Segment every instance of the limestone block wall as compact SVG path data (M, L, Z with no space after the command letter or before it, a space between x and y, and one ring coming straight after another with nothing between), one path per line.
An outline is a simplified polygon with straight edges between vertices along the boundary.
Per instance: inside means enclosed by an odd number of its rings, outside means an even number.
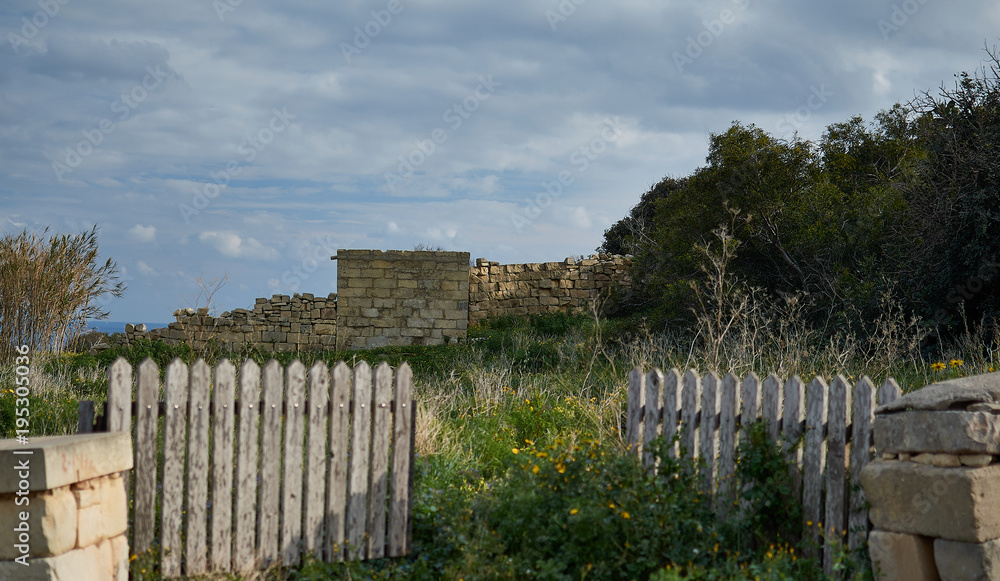
M475 324L490 316L510 315L523 316L565 310L576 313L585 310L597 299L602 291L616 284L626 286L631 284L628 273L632 258L624 256L600 254L578 261L572 258L559 262L502 265L480 257L470 271L469 324Z
M469 319L469 256L468 252L351 250L341 250L337 254L337 346L341 349L358 349L394 345L442 344L447 340L465 337Z
M132 468L131 438L127 433L33 437L27 445L11 440L0 441L0 462L5 467L0 472L0 579L17 579L23 581L72 579L76 581L128 581L129 549L126 534L128 522L128 505L125 483L120 473Z
M131 325L126 327L124 340L129 343L140 336L175 344L186 342L197 350L204 350L212 340L218 348L237 352L249 343L266 352L283 351L303 351L331 349L336 345L337 323L337 295L333 293L326 297L317 297L309 293L291 295L274 295L270 299L258 298L252 310L236 309L216 317L210 316L207 309L182 309L174 312L176 321L163 328L146 331L144 325Z

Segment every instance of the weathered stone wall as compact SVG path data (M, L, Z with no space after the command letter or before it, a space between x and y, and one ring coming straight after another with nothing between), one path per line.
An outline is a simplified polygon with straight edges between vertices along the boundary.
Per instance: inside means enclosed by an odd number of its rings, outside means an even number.
M0 471L0 579L37 580L128 581L129 551L126 533L128 522L128 503L125 484L120 471L132 469L131 439L127 433L33 437L27 445L8 440L0 441L0 460L5 468Z
M197 350L204 350L214 341L215 347L228 351L239 351L248 344L255 345L265 352L284 351L305 351L335 348L337 328L337 295L333 293L323 299L308 293L291 295L274 295L271 299L258 298L252 310L238 309L214 317L209 315L207 309L184 309L173 312L176 320L165 328L145 331L144 325L126 327L125 335L129 343L139 336L172 344L187 343Z
M502 265L480 257L470 271L469 324L475 324L490 316L512 315L523 316L565 310L571 312L585 311L599 297L601 292L616 284L628 287L631 283L627 273L632 259L624 256L600 254L578 261L572 258L559 262Z
M417 251L338 250L337 282L338 296L337 319L337 347L343 349L360 349L389 345L442 344L447 340L465 337L468 324L469 294L469 252Z

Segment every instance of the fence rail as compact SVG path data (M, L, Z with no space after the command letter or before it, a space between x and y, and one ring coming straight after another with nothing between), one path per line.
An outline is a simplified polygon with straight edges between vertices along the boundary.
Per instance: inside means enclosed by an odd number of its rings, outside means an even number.
M865 496L858 483L861 469L872 459L871 427L876 400L874 384L864 376L852 388L845 377L839 375L828 385L820 376L805 384L796 375L784 381L772 373L762 381L753 372L741 380L730 373L721 378L711 371L701 378L693 369L682 375L677 369L644 371L636 367L629 376L625 441L641 454L647 466L655 460L648 444L659 435L669 441L678 434L679 444L667 449L670 456L676 458L682 448L689 459L700 459L703 490L713 495L720 518L727 518L735 493L732 487L736 455L741 435L739 429L762 418L773 441L781 442L788 462L799 469L791 470L797 494L802 500L803 518L815 540L823 543L824 571L832 573L834 544L845 532L850 551L865 547L869 525ZM901 394L897 383L889 377L878 391L878 406L896 399Z
M320 361L308 369L296 360L284 369L273 359L262 369L250 359L238 368L225 359L212 369L201 359L189 367L177 359L167 366L161 401L160 370L151 359L139 365L133 393L133 367L121 357L109 368L109 391L104 417L97 422L108 430L132 432L135 457L131 546L137 554L159 545L160 573L166 577L222 572L242 573L276 564L297 565L306 553L327 561L356 560L406 555L409 549L415 407L412 400L412 373L405 362L394 372L384 361L373 370L365 361L351 370L343 361L330 369ZM80 432L94 429L93 402L80 402Z

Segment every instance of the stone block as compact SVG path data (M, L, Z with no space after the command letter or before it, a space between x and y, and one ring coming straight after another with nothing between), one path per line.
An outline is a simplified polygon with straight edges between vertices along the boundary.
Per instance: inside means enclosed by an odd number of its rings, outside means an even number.
M1000 578L1000 540L989 541L982 543L966 543L937 538L934 542L934 559L941 578L948 581L986 581Z
M952 454L936 453L921 453L913 456L912 461L922 464L944 467L957 467L962 465L960 457Z
M886 453L917 452L967 454L1000 454L1000 415L984 412L972 412L956 410L936 411L915 410L876 416L873 426L873 439L877 451Z
M21 479L17 470L8 469L23 461L29 461L28 491L50 490L132 468L132 448L130 435L125 433L94 433L81 435L63 436L43 436L31 438L28 445L17 444L16 440L0 440L0 465L5 467L0 473L0 494L19 491Z
M871 506L868 516L876 528L887 531L914 534L965 542L982 542L1000 537L1000 466L945 468L903 461L875 460L862 470L861 483Z
M43 557L28 559L28 567L11 561L0 562L0 581L125 581L127 577L127 566L124 577L120 577L112 562L112 545L109 540L101 544L73 550L57 556Z
M28 525L28 555L34 557L43 557L59 555L68 552L76 546L77 538L77 509L76 500L68 485L49 491L32 492L28 497L28 505L17 505L15 498L22 498L12 494L0 495L0 559L9 560L24 554L15 545L21 544L20 531L14 530L24 522ZM22 521L21 516L27 516L27 521Z

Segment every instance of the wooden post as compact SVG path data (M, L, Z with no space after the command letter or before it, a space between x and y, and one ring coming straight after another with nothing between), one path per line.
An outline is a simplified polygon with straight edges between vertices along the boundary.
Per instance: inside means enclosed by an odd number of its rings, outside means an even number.
M230 571L232 562L233 451L234 435L234 398L236 374L234 365L227 360L223 360L216 365L214 374L215 382L213 399L212 440L211 548L210 558L213 571L226 572Z
M681 375L675 367L656 379L663 384L662 429L662 435L668 444L667 453L670 458L677 458L677 444L672 442L679 429L678 413L680 409L681 383Z
M803 454L803 518L807 527L807 534L818 542L823 515L822 506L822 497L824 462L823 446L824 442L823 429L827 414L827 396L828 388L824 380L817 376L807 385L806 402L806 421L805 448Z
M347 495L347 478L349 463L349 440L350 404L352 389L352 376L350 368L343 362L339 362L332 370L332 409L329 426L329 437L330 455L328 471L328 496L326 548L325 554L328 561L332 562L344 560L345 552L346 511Z
M637 367L629 372L628 381L626 427L626 438L625 443L628 449L633 452L639 452L642 430L642 422L643 400L645 393L645 377L641 369Z
M297 566L301 560L302 520L303 465L304 416L305 408L305 366L296 359L287 367L284 445L283 462L281 544L282 565Z
M384 557L386 541L386 505L388 486L388 469L392 414L391 409L393 393L392 382L392 369L384 360L376 367L374 375L374 393L372 413L371 475L367 529L368 545L367 550L369 560Z
M348 555L351 560L365 559L367 522L371 425L372 383L371 370L368 364L363 361L354 368L354 402L352 408L352 424L349 487L348 522Z
M181 557L182 549L181 532L184 495L185 435L185 427L187 416L188 367L178 358L173 360L167 367L165 388L166 410L164 424L164 475L161 514L161 574L166 577L175 577L181 575Z
M776 375L770 374L765 379L763 383L762 404L762 416L767 426L769 437L775 442L779 441L779 424L778 419L781 418L781 381Z
M841 375L837 375L829 388L826 473L825 483L826 487L825 502L823 567L825 575L833 575L834 547L843 540L845 505L845 469L846 425L848 404L847 400L850 389L847 380Z
M408 551L409 504L411 480L411 456L413 447L412 430L413 405L411 400L412 386L412 372L408 364L402 363L396 371L395 384L395 409L393 450L392 483L390 494L389 537L389 558L405 555Z
M265 365L263 373L263 402L261 434L260 498L258 505L258 555L260 567L267 568L278 560L278 542L281 454L282 370L278 362L272 359Z
M875 387L867 376L863 376L854 387L850 469L850 504L848 524L849 549L852 553L866 546L869 526L866 496L860 484L860 472L871 460L872 425L874 414L873 398Z
M650 444L658 435L658 427L661 422L662 414L662 394L663 374L657 369L650 372L644 379L643 383L645 384L643 438L642 436L643 463L645 467L653 468L655 458Z
M739 404L737 386L739 380L729 372L721 382L719 441L719 485L716 505L718 514L721 520L725 520L731 512L731 508L735 499L735 490L734 481L735 473L736 419L739 413Z
M683 377L684 384L682 394L681 428L682 432L681 442L686 459L693 460L696 456L697 418L698 408L701 392L701 380L694 370L688 370Z
M309 400L306 463L306 486L304 512L304 549L319 559L323 558L322 552L323 528L325 517L327 442L327 422L329 410L329 396L330 378L327 366L318 360L309 370Z
M257 490L259 434L260 368L253 360L247 359L240 368L239 377L239 401L240 411L238 439L236 488L236 528L234 532L234 550L233 567L236 573L248 573L256 566Z
M152 545L155 532L155 505L157 494L157 476L159 395L160 387L158 366L152 359L148 358L139 365L137 391L136 443L134 450L134 465L135 481L133 523L133 545L131 549L134 554L140 554L148 550Z
M207 572L206 525L209 461L209 387L211 380L210 368L203 359L198 359L191 368L189 388L187 465L186 469L187 487L186 532L185 536L186 548L186 575L201 575Z
M718 403L718 392L719 378L713 371L709 371L702 380L701 415L699 438L699 450L702 467L703 491L710 496L715 490L716 432L717 427L715 419Z

